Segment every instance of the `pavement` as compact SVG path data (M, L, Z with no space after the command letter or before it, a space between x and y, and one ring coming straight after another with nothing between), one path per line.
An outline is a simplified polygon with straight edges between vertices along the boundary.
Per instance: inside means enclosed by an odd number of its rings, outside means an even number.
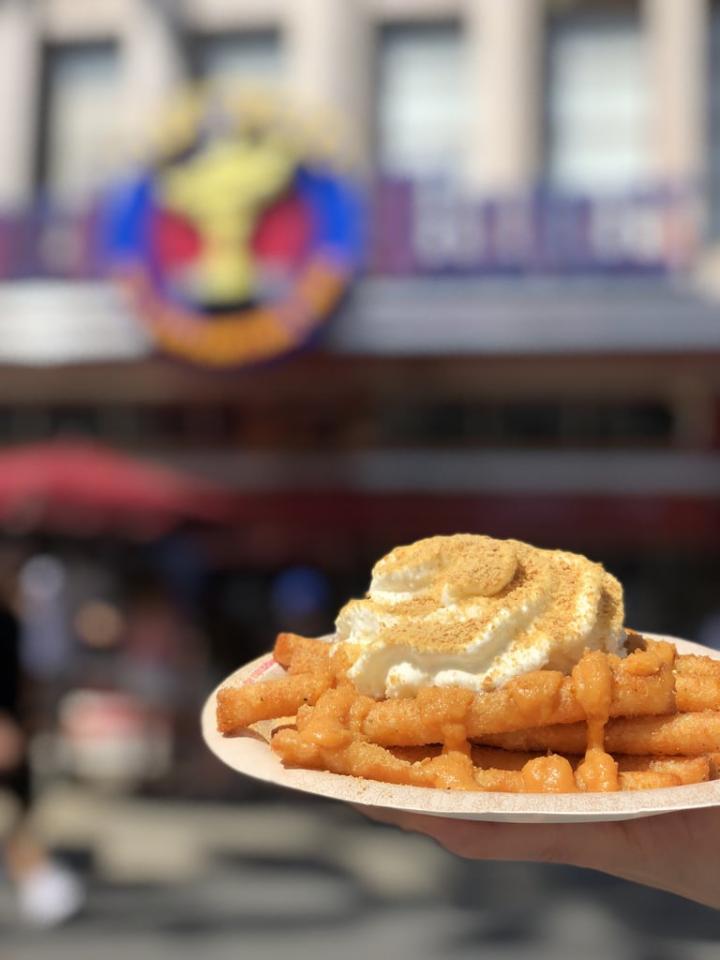
M537 865L465 862L447 853L427 839L368 822L348 807L272 791L232 804L104 797L76 787L55 786L44 794L37 810L37 825L60 856L77 868L89 883L85 913L63 928L49 933L26 931L17 921L9 885L0 885L0 960L123 960L127 958L189 960L286 960L410 958L414 960L532 960L712 960L720 956L720 914L677 898L585 871Z

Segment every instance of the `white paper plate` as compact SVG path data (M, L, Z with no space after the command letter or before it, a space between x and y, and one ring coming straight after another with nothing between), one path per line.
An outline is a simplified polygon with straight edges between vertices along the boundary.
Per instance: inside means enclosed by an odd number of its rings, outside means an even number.
M270 733L279 720L259 723L238 734L223 736L216 729L216 690L208 699L202 711L202 732L206 743L217 757L237 772L268 783L350 803L460 819L528 823L603 821L632 819L691 809L720 805L720 781L661 789L607 793L553 795L450 791L410 786L401 786L326 772L284 768L269 746ZM280 675L284 672L269 653L236 671L231 677L250 683ZM707 655L720 660L720 652L680 639L648 635L675 643L679 652Z

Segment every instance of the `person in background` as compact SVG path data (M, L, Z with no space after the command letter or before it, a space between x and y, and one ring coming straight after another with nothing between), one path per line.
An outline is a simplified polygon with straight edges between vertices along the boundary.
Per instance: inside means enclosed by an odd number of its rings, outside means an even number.
M27 924L45 927L57 925L67 920L79 911L85 899L83 887L78 878L63 866L54 861L33 829L30 818L32 796L31 776L21 710L22 677L20 647L20 621L15 609L15 578L13 566L5 555L0 560L0 788L11 794L16 802L16 813L13 825L3 840L3 857L7 873L16 890L20 915Z
M182 781L183 777L193 780L192 768L197 762L198 747L204 753L198 734L197 716L211 682L204 648L205 644L189 613L183 611L162 581L148 577L143 589L128 605L122 644L122 659L117 669L115 681L119 688L142 704L147 714L148 734L168 731L172 745L172 763L166 772ZM155 775L163 773L158 757L159 768L154 771Z

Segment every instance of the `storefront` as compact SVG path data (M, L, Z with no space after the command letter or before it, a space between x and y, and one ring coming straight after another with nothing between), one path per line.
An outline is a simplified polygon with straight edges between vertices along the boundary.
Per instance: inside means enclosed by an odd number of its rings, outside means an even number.
M169 469L177 481L214 486L227 508L214 519L179 511L170 524L158 524L160 506L139 524L98 525L87 489L77 510L0 513L4 538L69 570L82 563L114 572L113 588L87 586L64 621L78 675L62 679L62 695L80 691L68 713L97 710L93 689L133 695L148 705L157 691L131 687L141 672L125 639L101 651L82 635L112 621L104 604L130 617L135 579L158 588L141 613L167 624L180 613L196 632L188 642L203 681L262 648L282 626L324 632L343 598L364 591L370 566L389 546L429 534L466 529L581 550L606 561L627 582L630 622L693 634L713 607L718 570L720 455L717 307L696 289L695 274L711 253L706 241L705 65L686 55L705 26L708 4L665 1L587 5L523 2L314 3L318 16L298 17L298 4L187 3L182 17L173 4L78 5L7 3L0 12L0 170L0 443L5 449L78 438ZM216 98L260 83L311 135L302 143L258 135L259 97L240 132L182 94L190 80L208 82ZM139 717L124 700L106 702L107 728L132 758ZM345 119L347 143L323 113L289 106L284 89ZM172 702L175 673L144 664ZM153 749L167 750L167 718L155 715ZM98 747L78 746L80 765ZM278 176L269 186L261 177L270 165ZM486 94L502 88L502 109ZM167 648L155 661L186 655Z

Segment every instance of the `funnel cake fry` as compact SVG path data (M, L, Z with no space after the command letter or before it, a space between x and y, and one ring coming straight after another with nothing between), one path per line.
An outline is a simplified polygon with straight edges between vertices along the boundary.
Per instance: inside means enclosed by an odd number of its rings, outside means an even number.
M649 771L640 771L620 772L619 777L620 790L635 790L658 789L682 785L683 781L675 773L647 770Z
M572 792L578 790L643 790L695 783L720 776L720 663L704 656L676 656L672 644L650 641L623 659L595 651L587 657L609 677L608 721L603 730L605 752L591 749L583 759L588 739L588 691L578 691L584 670L576 668L570 677L553 670L539 670L516 677L500 688L479 694L460 687L423 687L410 699L376 700L358 693L346 674L352 659L345 647L285 632L277 636L274 657L288 672L282 677L241 686L225 685L217 696L218 728L227 733L258 721L296 715L296 727L277 730L270 745L285 764L401 784L452 790L516 792ZM596 762L591 778L586 776L588 758Z
M677 710L682 713L693 713L708 710L720 710L720 676L711 675L678 673L675 678L675 690Z
M501 750L475 747L469 752L439 747L389 749L367 741L362 732L362 716L373 705L369 697L359 697L348 684L322 693L314 708L304 708L297 729L283 728L274 734L271 745L284 764L406 785L433 787L439 789L528 793L565 793L588 789L601 790L660 788L708 779L709 768L708 758L624 758L620 772L620 763L607 756L614 769L605 781L596 777L589 781L584 771L588 759L551 754L530 753L513 755Z
M238 687L227 685L219 690L217 696L217 714L218 730L224 734L249 726L257 721L293 716L303 704L314 704L323 692L330 688L333 682L333 675L329 671L315 674L288 675L278 678Z
M448 723L465 722L468 738L480 739L488 735L535 727L577 723L584 720L585 712L576 694L574 680L556 671L540 670L513 679L500 689L473 696L470 692L459 688L424 688L413 698L377 701L370 711L364 725L364 731L370 741L387 746L415 746L442 741L442 726ZM648 673L648 661L643 660L643 673L635 672L637 661L647 653L643 650L624 659L608 656L612 674L611 716L627 717L671 713L675 708L672 666L667 660L655 656L652 662L654 673Z
M344 746L333 748L323 747L309 741L296 731L286 728L276 732L270 744L285 765L321 770L402 785L434 787L439 789L514 792L522 792L522 774L512 771L475 769L468 757L458 752L430 757L415 762L397 756L379 745L356 739Z
M614 662L614 701L610 713L615 716L647 715L672 712L673 708L667 675L658 675L656 667L651 661L649 672L647 659L639 655L649 652L674 667L674 682L675 706L678 712L698 712L709 709L720 710L720 662L707 657L694 655L672 656L673 647L666 642L647 641L645 649L638 649L624 660ZM327 642L290 633L279 633L273 651L276 660L291 673L313 672L324 667L329 661L334 648ZM518 692L524 688L530 690L536 683L535 694L540 695L539 687L543 685L548 695L548 708L557 711L551 719L526 725L539 726L553 723L576 722L582 718L566 689L560 692L559 703L553 704L551 697L558 675L555 671L541 670L516 678ZM648 684L647 676L654 676L654 680ZM479 729L477 735L481 736L483 731Z
M704 711L704 712L645 717L617 718L610 720L605 729L605 744L608 751L615 754L666 756L696 756L720 752L720 711ZM482 743L508 750L531 751L553 751L576 754L584 752L587 745L587 732L585 723L541 727L484 737Z
M276 661L288 670L289 674L308 673L327 668L333 658L334 651L332 644L317 639L305 637L290 633L281 633L277 636L273 651L273 655Z
M706 677L710 676L720 680L720 661L707 656L691 655L686 654L676 657L676 668L678 673L684 676L695 676Z
M295 634L287 632L282 632L277 634L273 650L273 656L276 661L287 670L290 666L294 656L299 656L301 651L305 651L320 654L320 641L312 638L308 638Z
M710 779L710 763L707 756L688 757L684 756L675 757L629 756L616 756L618 763L621 779L627 773L652 772L662 774L670 774L678 778L680 784L689 784L703 782Z
M320 770L403 785L432 787L441 789L491 791L516 793L543 792L574 792L578 788L572 772L581 758L555 755L516 755L495 751L492 758L498 765L488 766L476 762L477 755L474 749L472 761L460 753L441 754L433 748L403 755L402 750L389 750L374 744L356 740L339 747L324 747L305 739L296 731L285 727L274 735L271 746L285 765ZM700 782L708 779L708 763L706 758L644 758L624 758L620 761L619 786L622 790L653 789ZM539 776L533 776L539 762L543 766L551 765L565 776L561 780L548 778L545 770L538 770ZM560 789L549 789L555 782Z
M685 757L664 757L615 755L621 777L624 773L645 772L669 773L678 777L681 783L695 783L710 779L711 771L709 756ZM491 747L472 746L471 756L475 766L483 769L492 768L507 770L521 770L528 761L543 755L537 752L514 752ZM582 756L574 755L566 755L574 770L582 761ZM422 759L421 750L430 748L403 748L416 751L414 759Z

